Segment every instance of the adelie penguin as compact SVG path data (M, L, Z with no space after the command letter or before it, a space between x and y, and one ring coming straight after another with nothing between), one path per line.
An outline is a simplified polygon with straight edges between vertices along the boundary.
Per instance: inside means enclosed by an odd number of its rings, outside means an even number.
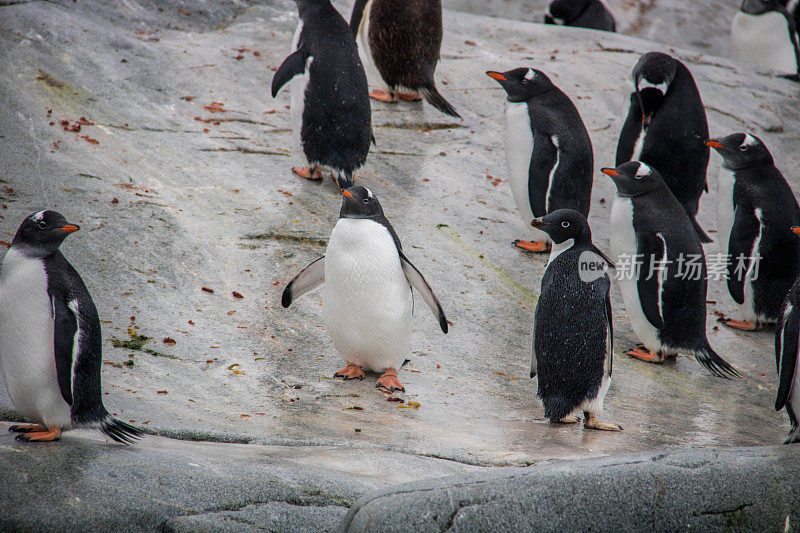
M580 412L584 414L585 428L616 431L621 429L618 425L598 421L597 417L602 413L604 399L610 385L612 373L613 331L610 298L610 280L606 272L607 265L612 263L592 242L590 229L585 217L575 210L561 209L532 221L531 225L548 234L553 243L550 259L542 278L540 295L534 315L534 333L531 378L538 375L538 394L544 405L545 415L551 422L576 423Z
M507 94L505 114L505 146L508 178L519 214L527 226L531 219L543 216L556 209L571 208L588 217L593 179L593 154L591 141L578 111L568 96L551 82L543 72L529 68L518 68L505 72L488 71L487 75L498 82ZM513 243L523 249L535 252L547 252L550 248L550 236L538 229L531 227L533 241L518 240Z
M273 77L271 90L273 99L284 85L292 79L291 96L292 126L295 132L299 131L301 143L308 165L304 168L293 168L293 172L306 179L322 179L322 168L330 169L337 180L341 177L349 187L353 182L355 171L364 164L373 138L367 80L349 26L328 0L295 0L298 7L300 21L294 36L293 51L282 63Z
M727 283L730 295L740 305L743 320L728 319L724 324L735 329L753 331L766 324L774 323L780 318L784 299L800 272L800 241L790 232L789 227L800 225L800 209L792 191L781 172L775 166L772 155L761 140L749 134L737 133L723 138L707 140L706 144L717 151L724 158L720 177L720 189L732 191L725 197L719 199L720 238L727 239L728 278Z
M20 433L18 439L30 441L54 441L61 437L62 431L82 427L98 427L113 440L122 443L129 443L140 436L140 430L111 416L103 405L101 387L101 327L97 311L90 295L80 276L59 250L62 240L80 228L55 211L39 211L29 216L22 222L2 263L0 274L0 366L7 391L15 408L35 423L31 425L14 425L9 430Z
M601 0L552 0L548 7L544 19L545 24L561 25L616 32L614 17Z
M702 143L709 137L706 115L700 95L692 75L683 63L660 51L643 54L631 71L635 89L630 98L629 112L620 134L616 156L616 165L638 160L656 169L687 213L695 229L703 242L712 242L696 221L700 196L707 190L706 175L710 149Z
M381 88L370 93L371 97L391 104L399 99L414 101L423 98L441 112L456 117L461 117L454 108L439 92L435 85L434 74L439 59L443 32L441 0L356 0L351 17L350 25L357 42L360 56L370 79L380 81Z
M800 48L798 44L798 30L795 19L778 0L743 0L740 9L733 17L731 28L731 38L734 58L739 61L778 72L796 81L800 72Z
M739 376L738 372L711 348L706 335L707 270L703 248L688 216L656 170L641 162L633 161L614 168L603 168L602 172L612 178L617 189L612 208L610 226L612 257L616 258L618 282L632 327L642 344L626 352L629 356L653 363L661 363L668 357L675 357L679 352L691 354L708 370L721 377ZM629 258L625 265L622 258Z
M785 408L790 421L790 432L785 444L800 442L800 425L798 421L800 414L800 372L797 368L800 348L800 277L792 286L783 304L781 316L776 329L775 338L775 353L779 384L775 406L776 412ZM800 227L795 226L790 230L800 236Z
M286 307L306 293L322 285L323 318L335 348L347 364L334 375L346 379L364 379L366 369L382 373L376 385L388 391L405 390L397 375L409 348L412 311L412 288L416 290L434 314L443 332L447 334L448 324L440 303L428 283L403 252L398 236L385 216L379 201L372 192L363 187L355 186L343 190L343 201L339 219L332 231L325 255L301 271L286 287L282 296L282 306Z

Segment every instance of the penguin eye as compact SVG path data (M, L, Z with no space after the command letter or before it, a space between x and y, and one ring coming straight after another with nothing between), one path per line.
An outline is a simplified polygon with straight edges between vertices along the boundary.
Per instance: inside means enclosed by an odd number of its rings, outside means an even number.
M740 151L745 152L750 148L746 145L741 145L739 148Z
M363 201L364 204L368 204L369 202L369 198L365 198Z
M563 221L561 225L562 225L563 228L568 228L570 225L571 224L567 221Z
M46 229L47 227L47 226L46 222L42 221L41 220L38 224L38 227L41 229Z

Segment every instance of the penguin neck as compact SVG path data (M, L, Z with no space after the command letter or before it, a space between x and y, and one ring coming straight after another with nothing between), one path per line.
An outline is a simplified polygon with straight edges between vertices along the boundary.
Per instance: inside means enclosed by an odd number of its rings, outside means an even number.
M560 255L574 247L576 244L576 238L570 238L558 243L552 242L551 250L548 262L548 266Z
M35 246L23 241L16 237L12 240L11 248L24 257L31 259L40 259L42 260L52 255L60 253L57 245L54 249L45 248L41 246Z

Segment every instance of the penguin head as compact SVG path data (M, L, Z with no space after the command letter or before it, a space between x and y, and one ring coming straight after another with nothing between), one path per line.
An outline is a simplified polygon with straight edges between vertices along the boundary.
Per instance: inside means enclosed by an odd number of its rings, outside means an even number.
M12 242L12 246L22 251L26 255L34 257L44 257L55 252L63 241L69 234L79 230L79 225L68 223L64 216L54 211L46 210L36 212L28 216L21 224Z
M706 145L716 150L723 158L725 167L734 170L762 164L772 164L773 160L769 151L762 141L758 138L749 134L741 133L737 133L718 139L710 139L705 141Z
M342 190L343 200L340 212L340 218L354 218L377 219L383 217L384 213L381 205L376 196L367 188L360 186L353 186Z
M586 8L591 0L553 0L549 5L546 13L559 24L568 24L577 18Z
M783 11L781 4L776 0L743 0L740 7L740 11L750 15L759 15L773 11Z
M658 188L664 184L663 179L657 170L640 161L631 161L614 168L603 168L602 172L610 177L614 182L617 188L619 196L626 197L635 197L649 192Z
M518 68L505 72L487 71L486 74L500 84L507 93L507 99L511 102L521 102L527 100L544 93L553 88L553 84L547 76L539 70L528 68Z
M585 216L579 212L573 209L558 209L542 217L534 219L531 223L532 226L548 234L554 243L559 244L570 239L574 239L575 243L581 243L591 241L591 231Z
M632 70L632 75L636 95L639 99L643 113L644 120L647 125L655 112L659 109L663 102L671 84L676 77L678 64L677 60L667 54L659 52L650 52L642 55Z

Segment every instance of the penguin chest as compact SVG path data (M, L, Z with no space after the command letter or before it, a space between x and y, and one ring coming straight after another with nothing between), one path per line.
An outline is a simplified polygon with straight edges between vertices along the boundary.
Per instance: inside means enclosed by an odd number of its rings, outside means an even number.
M0 274L0 365L9 395L15 407L33 420L54 426L67 427L70 422L70 407L62 397L58 383L54 351L54 325L53 308L47 291L48 285L46 272L42 260L25 257L12 248L6 253Z
M750 15L739 11L734 16L731 28L731 34L734 56L739 61L752 64L759 67L765 67L781 73L797 73L797 62L794 48L789 32L787 19L780 13L774 11L758 15Z
M411 325L411 288L402 269L398 252L391 234L383 225L368 219L343 219L338 221L331 235L325 258L325 282L323 286L323 316L335 347L346 361L377 371L399 367L408 349Z

